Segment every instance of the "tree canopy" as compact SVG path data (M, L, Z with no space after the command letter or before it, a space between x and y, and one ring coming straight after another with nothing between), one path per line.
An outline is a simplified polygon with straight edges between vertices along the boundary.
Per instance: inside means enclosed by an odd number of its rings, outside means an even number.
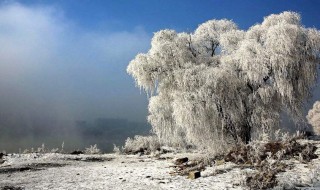
M280 127L280 113L285 112L296 121L303 119L302 109L304 101L309 97L317 77L316 67L319 62L320 44L320 32L314 28L306 28L301 24L300 15L293 12L285 12L265 17L261 24L257 24L245 31L238 29L236 24L229 20L210 20L202 24L192 33L178 33L173 30L162 30L154 34L150 50L146 53L137 55L130 63L127 68L127 72L134 78L137 85L150 94L148 120L151 124L154 132L160 139L167 143L178 143L182 141L188 142L202 148L213 148L217 151L227 145L241 141L248 142L253 131L265 128L275 128Z

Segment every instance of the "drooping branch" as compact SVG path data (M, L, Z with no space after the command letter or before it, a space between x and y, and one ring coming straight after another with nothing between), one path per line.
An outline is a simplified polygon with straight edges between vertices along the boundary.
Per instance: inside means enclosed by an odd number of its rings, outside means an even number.
M300 17L297 13L289 12L279 14L266 17L263 22L252 27L246 31L238 30L233 22L226 20L211 20L202 24L192 33L178 33L172 30L163 30L156 33L152 40L152 46L148 53L137 56L128 66L128 73L134 77L138 85L148 90L153 86L158 85L157 95L162 95L149 102L149 120L154 130L163 141L174 141L179 134L177 129L183 130L183 140L194 144L198 147L207 148L213 147L217 150L225 143L240 141L247 142L251 139L251 132L263 127L280 127L280 112L286 108L292 118L300 117L302 104L308 96L317 78L317 69L320 57L319 52L320 32L315 29L308 29L301 25ZM218 52L221 48L221 54L217 56Z

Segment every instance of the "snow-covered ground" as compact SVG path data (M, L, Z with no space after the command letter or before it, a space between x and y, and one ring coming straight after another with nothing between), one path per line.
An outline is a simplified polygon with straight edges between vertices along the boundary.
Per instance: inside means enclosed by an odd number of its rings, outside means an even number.
M72 155L52 153L42 154L37 154L11 154L4 157L5 161L0 167L0 188L11 187L26 189L130 189L145 189L149 190L162 189L247 189L242 185L245 178L245 173L252 169L242 169L236 165L231 163L224 163L211 167L207 167L205 171L201 172L201 177L193 180L189 179L185 176L172 175L173 167L173 163L172 159L186 156L191 160L202 155L195 153L163 154L160 158L148 156L107 154L99 155ZM298 187L302 189L319 189L317 183L320 179L319 171L320 167L320 159L318 158L309 163L301 163L296 160L291 160L287 163L292 167L285 172L277 175L281 185L285 185L287 188ZM319 148L320 145L318 141L309 141L315 143ZM317 150L316 154L320 155L320 150Z

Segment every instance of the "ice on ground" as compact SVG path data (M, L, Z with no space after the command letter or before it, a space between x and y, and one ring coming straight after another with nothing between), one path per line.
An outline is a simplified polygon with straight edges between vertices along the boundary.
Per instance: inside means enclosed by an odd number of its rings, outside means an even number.
M97 155L72 155L51 153L45 154L11 154L5 157L5 162L0 165L0 187L20 187L26 189L120 189L139 189L143 190L164 189L205 189L246 189L243 185L245 177L244 173L253 172L249 169L241 168L234 164L230 163L225 163L206 168L206 170L201 172L201 177L193 180L189 179L185 176L171 175L174 157L187 157L192 159L202 156L197 153L189 154L167 154L161 155L161 158L148 156L107 154ZM292 187L306 189L316 189L320 180L319 170L320 166L320 159L318 158L309 163L301 163L296 160L289 160L287 164L292 166L287 172L277 174L281 187ZM319 147L319 141L312 142ZM316 152L320 156L320 149Z

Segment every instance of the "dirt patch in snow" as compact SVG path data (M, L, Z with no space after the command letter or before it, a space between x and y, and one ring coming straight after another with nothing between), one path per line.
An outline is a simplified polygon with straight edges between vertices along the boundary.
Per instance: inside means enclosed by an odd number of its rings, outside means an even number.
M77 161L90 162L100 162L111 161L115 158L109 158L93 157L88 157L82 158L78 157L80 158L67 158L67 160Z
M2 190L23 190L26 188L22 187L9 186L5 186L0 189Z
M34 171L43 170L47 168L58 167L62 167L66 165L67 164L51 163L30 163L32 164L23 165L19 167L8 167L0 168L0 174L4 174L19 172L30 171Z

